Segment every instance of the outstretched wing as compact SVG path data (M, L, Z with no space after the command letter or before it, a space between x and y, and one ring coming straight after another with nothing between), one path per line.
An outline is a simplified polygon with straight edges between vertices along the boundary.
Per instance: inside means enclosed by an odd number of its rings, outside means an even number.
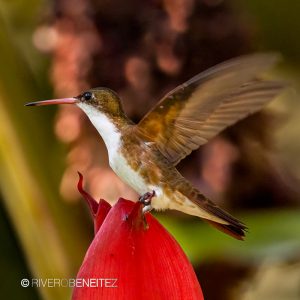
M176 88L159 101L159 103L136 125L140 132L155 143L163 155L175 166L179 161L227 127L235 123L239 120L259 110L269 101L273 98L284 88L284 84L279 82L259 80L257 76L268 69L277 62L278 58L277 54L254 54L233 59L220 64L201 73Z

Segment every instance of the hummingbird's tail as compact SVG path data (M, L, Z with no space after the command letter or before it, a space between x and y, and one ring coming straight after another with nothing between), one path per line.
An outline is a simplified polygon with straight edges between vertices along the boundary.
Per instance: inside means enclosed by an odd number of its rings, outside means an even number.
M247 231L247 227L240 221L219 207L209 200L203 195L198 192L196 200L190 199L202 209L205 209L205 211L210 213L214 216L222 220L222 222L218 222L215 218L210 219L206 218L204 220L219 230L239 240L243 240L245 236L245 232Z
M222 224L209 220L205 219L205 221L219 230L239 240L244 240L245 234L246 229L247 231L247 227L243 225L230 225L232 224L226 225Z
M247 229L246 225L219 207L207 198L197 190L193 190L197 192L196 200L192 199L194 198L190 199L201 208L210 213L214 216L221 219L224 222L219 222L214 219L203 219L207 222L219 230L239 240L243 240L245 236Z
M219 207L207 198L196 189L189 186L191 188L187 188L187 185L179 185L176 192L181 192L175 196L178 200L181 198L182 203L178 206L179 201L173 201L169 208L179 210L189 214L197 216L202 218L211 225L223 232L239 240L243 240L245 236L247 229L246 225ZM183 201L182 196L184 196L184 200Z

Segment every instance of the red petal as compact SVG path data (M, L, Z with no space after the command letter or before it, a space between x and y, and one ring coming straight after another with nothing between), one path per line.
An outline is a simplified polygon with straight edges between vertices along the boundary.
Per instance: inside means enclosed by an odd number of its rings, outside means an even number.
M96 236L96 234L100 228L104 221L111 208L111 205L107 202L105 200L101 199L98 205L98 210L96 214L96 216L94 216L94 233Z
M79 179L77 186L78 190L86 201L89 206L92 215L94 220L94 232L96 236L96 234L102 224L108 213L111 208L111 205L107 202L101 198L99 203L89 194L83 189L83 175L79 172L78 171Z
M93 216L96 216L98 209L98 205L99 205L97 201L83 189L83 175L79 172L78 171L79 179L77 186L78 190L86 201L89 206Z
M111 209L89 248L77 277L79 280L94 278L98 279L98 287L78 287L73 290L73 299L140 299L175 299L203 299L202 291L192 267L186 256L176 241L150 214L145 215L149 226L145 227L140 203L134 203L128 200L120 199L115 206ZM115 278L117 288L111 287Z

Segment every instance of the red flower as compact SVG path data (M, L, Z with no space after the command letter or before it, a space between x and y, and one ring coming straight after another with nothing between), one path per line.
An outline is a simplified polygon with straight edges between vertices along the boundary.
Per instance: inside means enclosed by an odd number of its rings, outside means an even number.
M74 289L72 299L117 299L144 300L151 299L155 300L162 299L203 299L202 291L191 264L177 242L159 223L151 214L142 215L142 204L120 198L112 208L106 201L102 200L98 203L87 193L82 189L82 175L80 174L78 189L88 203L94 217L95 237L90 246L77 276L77 284Z

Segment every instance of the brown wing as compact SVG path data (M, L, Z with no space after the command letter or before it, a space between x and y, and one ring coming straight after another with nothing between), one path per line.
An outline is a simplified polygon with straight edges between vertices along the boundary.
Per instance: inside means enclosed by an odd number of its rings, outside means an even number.
M199 74L166 95L137 125L138 130L149 139L155 142L163 155L175 165L182 159L224 129L250 114L259 110L269 101L273 98L284 88L284 84L278 82L257 80L257 76L268 69L277 62L278 58L277 54L254 54L233 59L218 65Z

